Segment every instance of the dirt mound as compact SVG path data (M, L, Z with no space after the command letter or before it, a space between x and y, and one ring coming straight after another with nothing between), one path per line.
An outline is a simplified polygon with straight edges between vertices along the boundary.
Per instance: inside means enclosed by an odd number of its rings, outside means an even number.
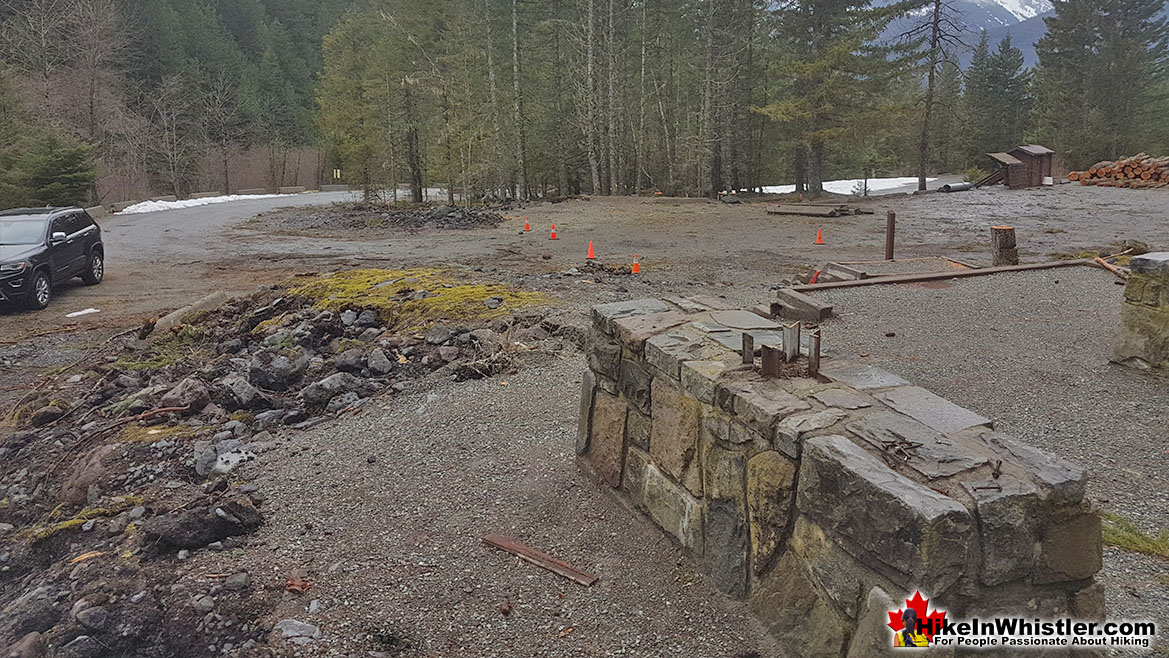
M231 647L265 647L284 638L316 638L316 627L294 620L276 621L270 614L282 595L305 590L257 585L226 556L255 548L249 535L271 517L265 495L250 479L270 466L270 455L291 433L337 417L361 415L372 403L387 405L412 382L423 378L478 379L518 370L520 353L562 345L563 327L534 310L545 298L495 282L468 281L450 272L434 270L351 270L299 278L294 286L271 286L210 311L187 315L179 325L139 340L131 329L27 393L11 411L0 415L0 648L18 641L63 646L61 655L96 655L102 646L112 655L185 655L213 655ZM224 569L192 571L179 568L179 561L197 556L214 563L224 551Z
M366 233L388 229L436 229L459 230L496 227L502 223L503 216L490 210L461 208L452 206L422 207L399 207L364 204L336 204L331 206L312 209L287 210L260 216L260 220L271 227L288 231L319 231L344 233L359 232Z

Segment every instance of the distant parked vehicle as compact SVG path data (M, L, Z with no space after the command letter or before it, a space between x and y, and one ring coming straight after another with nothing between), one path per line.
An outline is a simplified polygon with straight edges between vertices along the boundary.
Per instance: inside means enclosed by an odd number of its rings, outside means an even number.
M54 286L79 275L87 285L98 285L104 277L105 260L100 228L87 212L78 208L25 208L0 211L0 303L9 302L37 310L46 308L52 299Z

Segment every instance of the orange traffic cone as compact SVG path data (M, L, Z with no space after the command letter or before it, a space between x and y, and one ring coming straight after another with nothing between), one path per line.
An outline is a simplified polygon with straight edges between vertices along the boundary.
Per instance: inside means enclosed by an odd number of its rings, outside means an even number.
M551 228L550 240L556 240L558 239L555 225L553 224Z
M638 254L635 254L631 268L631 274L637 274L641 272Z
M818 228L816 240L814 243L816 245L823 245L825 244L823 240L822 234L822 230Z
M528 217L525 217L525 224L523 228L524 231L531 231L530 222L529 224Z
M596 258L595 255L593 243L594 242L590 241L588 247L586 259L592 260Z

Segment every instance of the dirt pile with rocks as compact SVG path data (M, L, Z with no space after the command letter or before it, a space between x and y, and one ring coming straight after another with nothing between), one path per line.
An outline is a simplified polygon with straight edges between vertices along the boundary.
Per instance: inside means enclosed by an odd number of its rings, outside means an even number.
M322 232L328 234L374 233L391 230L445 229L450 230L460 230L497 227L503 222L503 216L494 210L443 205L438 206L400 207L389 205L361 204L336 204L310 210L280 211L260 215L256 220L271 229L288 232Z
M291 620L260 624L257 620L299 585L273 590L251 585L246 571L181 578L181 563L195 551L237 551L253 549L248 535L265 523L265 494L239 476L239 465L260 461L289 434L339 416L358 415L376 398L392 405L393 397L421 378L477 379L517 370L516 354L543 344L554 349L565 329L536 310L540 297L495 284L469 283L438 271L359 270L305 278L286 286L270 287L140 340L136 328L26 394L0 423L0 647L23 656L56 655L256 655L273 641L284 643L310 632Z

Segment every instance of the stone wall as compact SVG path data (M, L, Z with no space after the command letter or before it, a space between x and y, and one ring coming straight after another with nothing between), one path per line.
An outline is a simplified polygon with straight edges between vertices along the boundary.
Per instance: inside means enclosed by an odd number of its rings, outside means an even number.
M1169 372L1169 251L1133 257L1131 261L1131 272L1125 291L1125 299L1122 310L1122 329L1116 351L1116 360L1145 369L1152 368Z
M781 344L781 327L770 319L705 298L627 301L593 307L576 448L581 466L685 547L724 593L747 601L764 624L798 656L866 656L891 642L887 613L918 589L954 618L991 612L1099 618L1103 616L1103 593L1093 578L1101 565L1100 518L1084 499L1085 471L995 431L992 421L874 367L825 356L818 378L800 376L798 363L786 370L793 378L764 378L740 353L744 331L753 335L755 346Z

